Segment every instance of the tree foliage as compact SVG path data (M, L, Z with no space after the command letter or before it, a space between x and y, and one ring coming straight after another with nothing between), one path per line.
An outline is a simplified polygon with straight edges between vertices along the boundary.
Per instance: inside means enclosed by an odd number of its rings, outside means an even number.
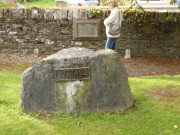
M119 4L119 6L123 6L128 5L130 4L130 0L117 0ZM108 6L108 0L100 0L100 5L103 6Z

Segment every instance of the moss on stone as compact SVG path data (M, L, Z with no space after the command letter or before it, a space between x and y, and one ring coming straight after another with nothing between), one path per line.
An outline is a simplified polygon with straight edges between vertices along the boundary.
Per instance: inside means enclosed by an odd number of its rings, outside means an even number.
M89 81L83 81L83 85L78 85L76 86L77 90L75 95L73 95L73 99L75 102L77 106L79 103L82 104L83 100L86 95L86 92L87 94L90 90L90 85Z
M55 87L56 92L56 96L58 108L58 110L65 107L66 105L67 107L67 93L66 92L67 82L56 82Z
M69 104L68 99L67 91L69 82L56 82L55 86L56 94L57 103L58 109L59 111L66 110L76 111L76 112L84 106L83 104L85 103L87 98L86 98L88 93L90 92L90 82L88 81L83 81L83 83L75 84L75 93L71 95L70 96L71 101Z

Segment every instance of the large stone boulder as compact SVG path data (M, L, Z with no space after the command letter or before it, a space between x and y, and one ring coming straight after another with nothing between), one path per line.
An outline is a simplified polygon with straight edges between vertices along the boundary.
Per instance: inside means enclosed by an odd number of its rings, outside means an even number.
M20 104L23 110L28 111L51 111L70 112L93 111L111 111L124 110L132 106L133 102L131 94L126 71L120 59L120 55L116 52L112 50L107 49L105 50L93 51L89 49L81 48L75 48L64 49L44 59L32 67L26 70L23 74L22 81L22 85L20 95ZM61 76L63 80L57 80L57 74L62 75L61 72L57 73L58 70L71 69L72 72L66 72L68 77L76 72L75 69L79 69L83 67L89 68L89 73L85 72L90 78L83 79L77 78L74 80L67 78Z

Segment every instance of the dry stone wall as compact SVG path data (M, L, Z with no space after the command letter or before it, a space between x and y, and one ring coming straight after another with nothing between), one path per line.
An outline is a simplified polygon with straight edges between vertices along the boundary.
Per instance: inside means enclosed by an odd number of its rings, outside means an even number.
M104 48L106 41L105 28L103 24L103 20L108 16L110 12L104 11L100 14L94 14L87 10L80 10L76 9L72 10L54 9L0 9L0 53L20 53L25 54L34 52L34 49L38 48L41 54L51 54L56 52L62 49L72 47L84 47L95 50L102 49ZM151 19L155 19L160 25L156 27L150 27L150 25L145 25L139 28L133 27L125 21L123 22L122 26L121 37L117 40L116 50L123 56L126 49L131 49L131 56L152 57L150 56L163 57L180 57L180 12L163 13L153 12ZM101 27L102 39L98 40L74 40L72 35L73 31L73 19L78 19L101 19L102 23ZM168 14L172 14L172 18L171 23L164 23Z

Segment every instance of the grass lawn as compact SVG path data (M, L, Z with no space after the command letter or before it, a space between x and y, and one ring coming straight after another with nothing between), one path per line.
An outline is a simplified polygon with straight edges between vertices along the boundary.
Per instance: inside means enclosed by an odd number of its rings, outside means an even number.
M36 7L49 8L57 8L55 0L37 0L39 1L32 2L20 3L23 5L27 7Z
M21 110L19 106L19 95L21 84L21 75L19 75L7 72L0 72L0 135L180 135L180 75L173 76L159 76L147 77L129 78L131 89L135 103L134 107L123 112L95 113L97 112L83 112L78 115L74 114L66 113L58 113L58 112L49 114L44 112L38 113L26 113ZM157 91L164 91L158 95ZM82 125L78 124L80 121Z

